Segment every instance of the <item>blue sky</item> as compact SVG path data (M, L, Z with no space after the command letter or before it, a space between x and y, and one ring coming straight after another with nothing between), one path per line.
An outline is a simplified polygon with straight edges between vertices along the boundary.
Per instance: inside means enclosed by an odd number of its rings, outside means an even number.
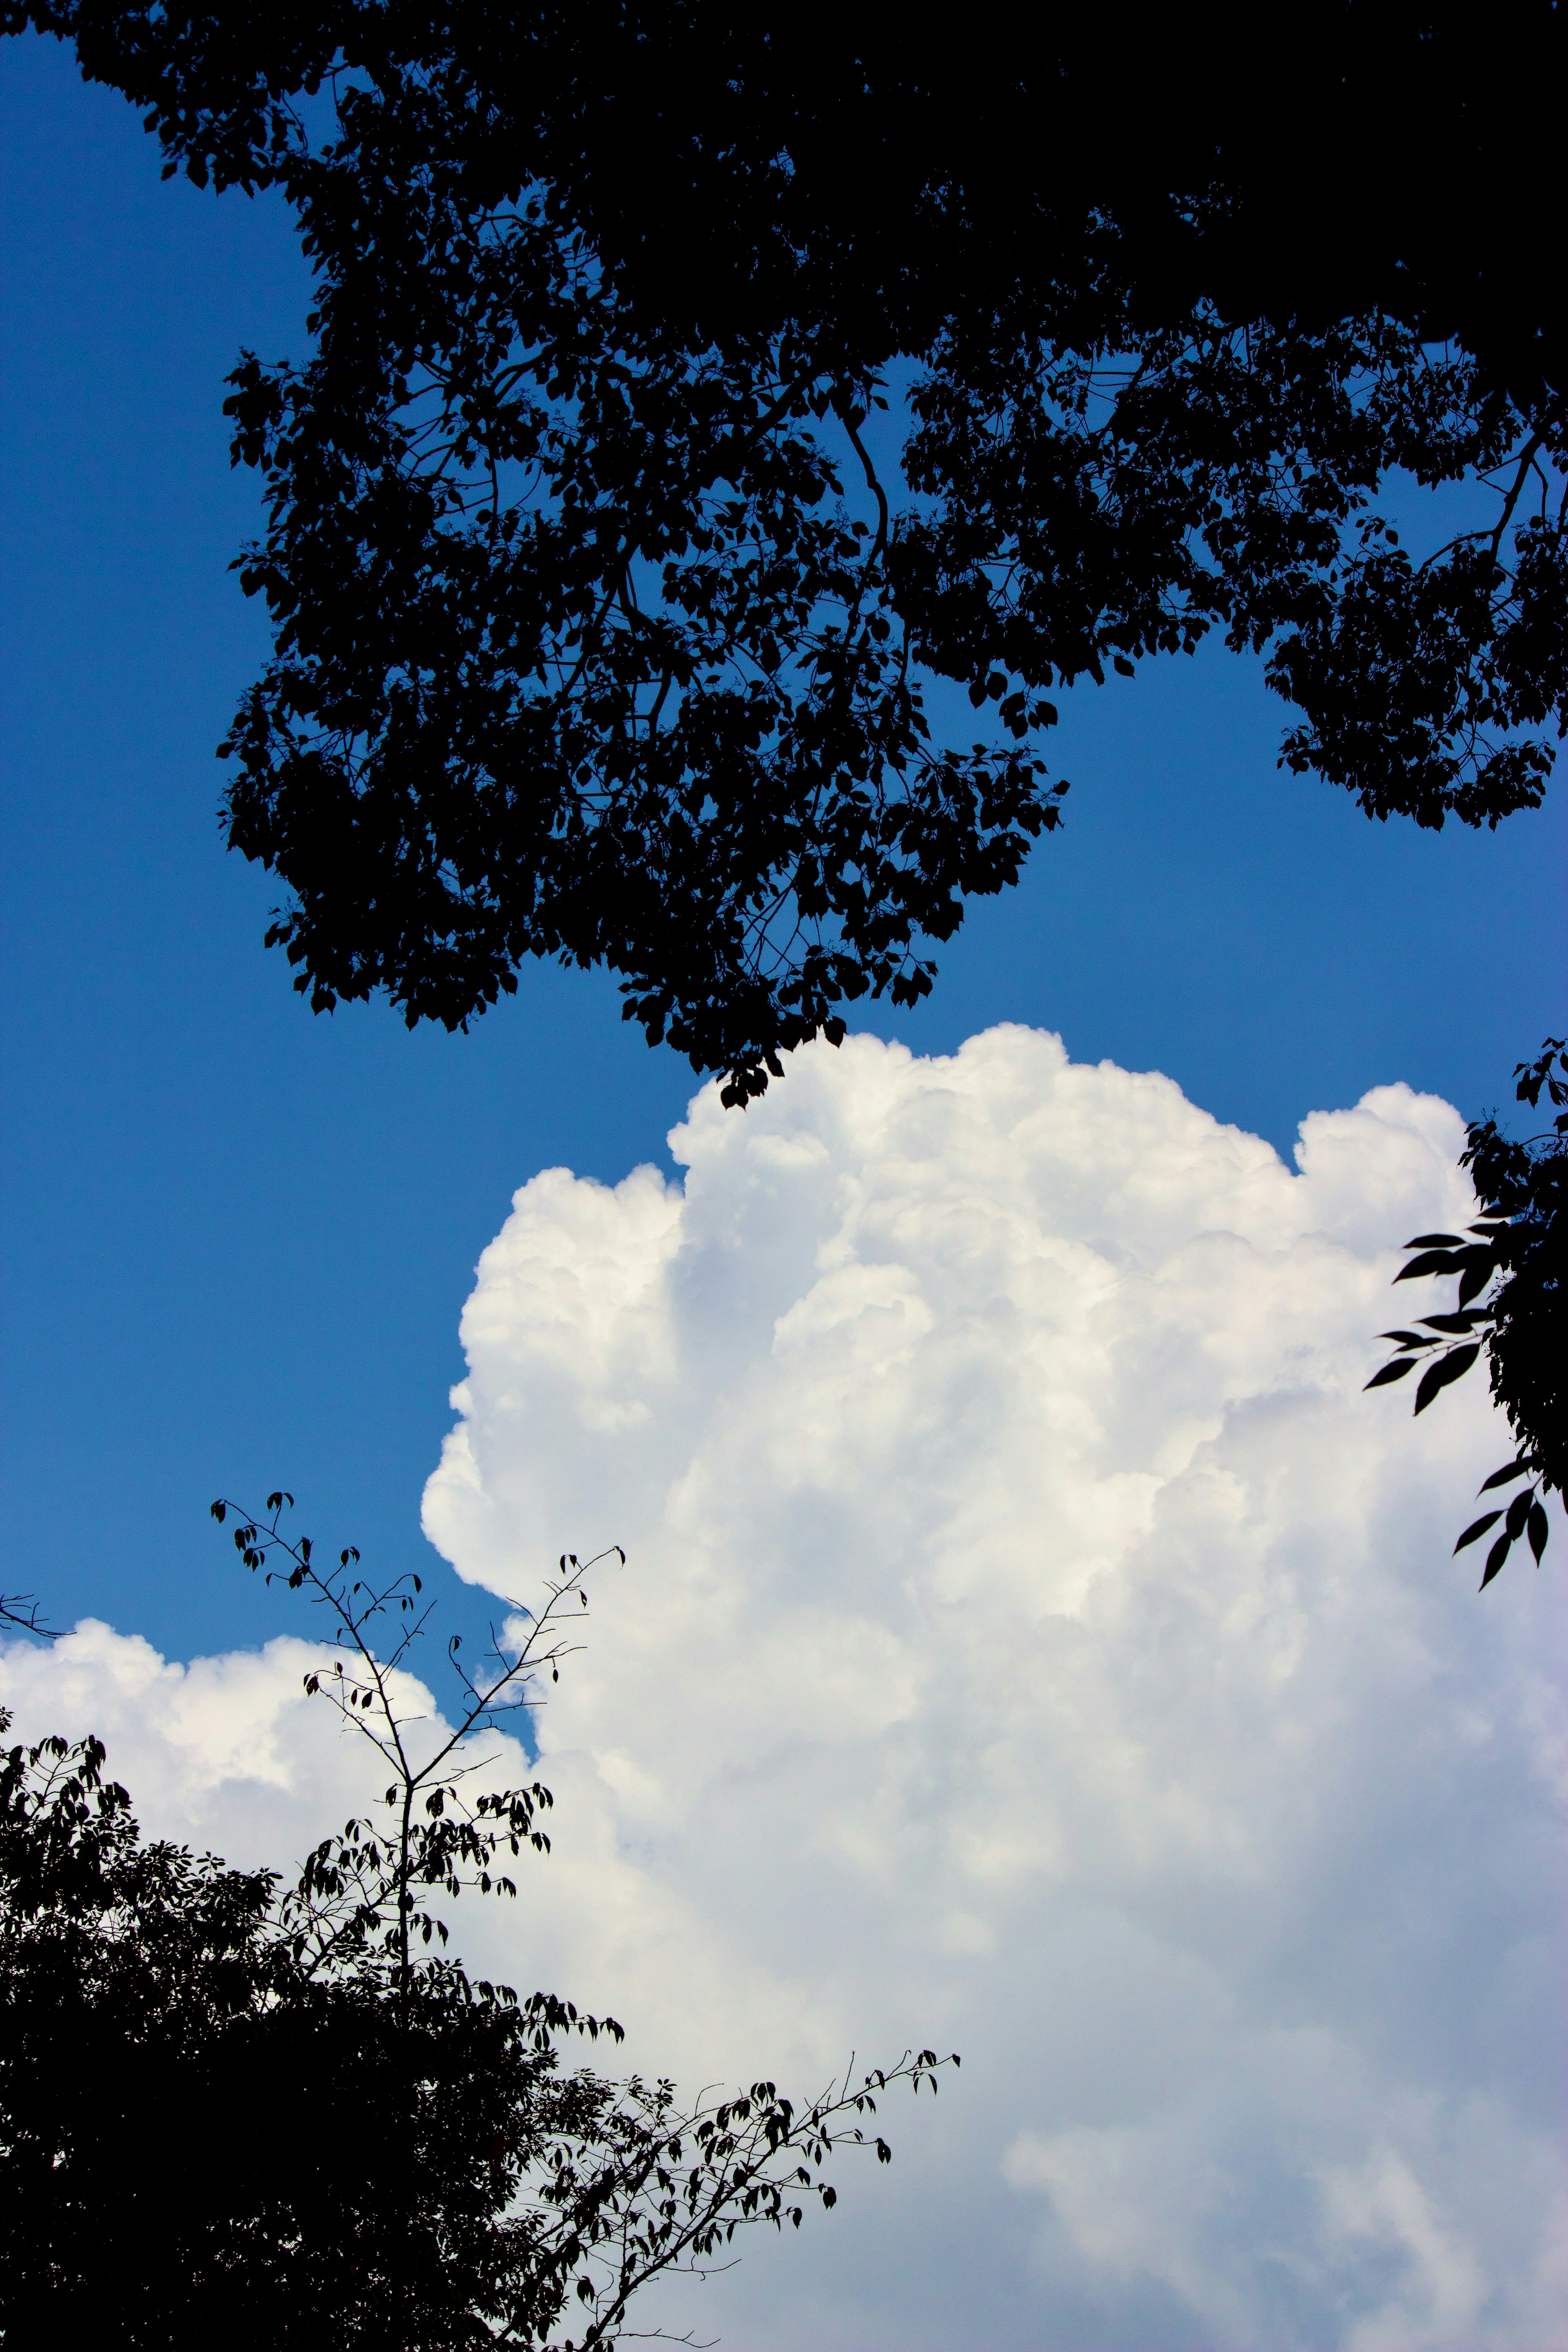
M5 1586L37 1591L59 1622L93 1611L180 1655L255 1639L279 1621L228 1562L204 1514L210 1496L291 1485L319 1533L432 1565L417 1532L417 1497L448 1425L459 1307L516 1186L552 1163L611 1181L663 1150L696 1082L687 1065L621 1026L613 982L540 969L468 1038L408 1033L381 1006L312 1019L261 944L269 885L220 849L213 746L264 649L263 625L226 567L258 517L252 481L229 473L220 382L242 343L270 356L301 348L305 278L280 207L160 182L157 152L121 100L82 86L62 51L32 39L0 50L5 465L1 602L5 803ZM1194 1102L1290 1150L1299 1118L1398 1077L1475 1109L1506 1097L1511 1065L1562 1019L1563 804L1484 837L1370 824L1342 794L1275 770L1285 712L1252 667L1217 651L1068 701L1054 751L1074 782L1065 833L1041 845L1021 890L973 910L930 1008L865 1024L932 1052L1005 1018L1060 1030L1072 1057L1168 1072Z

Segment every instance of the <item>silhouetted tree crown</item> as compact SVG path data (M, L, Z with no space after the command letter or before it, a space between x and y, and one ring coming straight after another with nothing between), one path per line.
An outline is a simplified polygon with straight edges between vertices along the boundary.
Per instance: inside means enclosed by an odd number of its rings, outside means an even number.
M631 1016L748 1097L791 1044L843 1032L845 1009L868 993L918 1000L970 897L1008 886L1067 790L1043 757L1057 690L1223 634L1296 709L1281 758L1352 792L1370 814L1489 824L1539 801L1568 711L1562 180L1546 113L1565 76L1561 11L1545 0L1474 10L1358 1L1288 13L1227 6L1148 16L1060 10L977 22L845 7L363 5L194 9L70 0L5 15L74 40L83 68L141 105L169 161L198 181L285 191L317 276L312 352L296 364L243 358L229 399L237 457L261 473L269 519L241 574L271 609L277 650L229 736L228 838L290 890L273 929L317 1008L385 989L408 1016L460 1024L514 985L530 954L614 968ZM1460 526L1424 556L1402 545L1394 506L1466 485ZM968 742L929 715L944 679L983 713Z

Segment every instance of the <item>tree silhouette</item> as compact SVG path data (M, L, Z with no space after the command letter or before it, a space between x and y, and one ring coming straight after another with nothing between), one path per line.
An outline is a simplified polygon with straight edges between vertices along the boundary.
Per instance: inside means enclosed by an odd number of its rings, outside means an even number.
M710 5L195 9L69 0L5 15L74 39L83 68L142 105L173 171L287 194L316 274L313 353L296 365L243 358L231 382L236 457L261 472L269 521L239 568L273 615L276 654L228 735L227 837L289 891L270 929L317 1009L384 989L408 1017L461 1024L509 990L531 954L615 969L631 1017L747 1099L793 1044L843 1034L846 1010L868 995L918 1001L970 897L1005 888L1062 807L1044 751L1058 689L1222 636L1265 656L1269 685L1297 708L1280 757L1352 792L1370 814L1489 824L1539 801L1568 709L1563 324L1552 287L1563 202L1549 141L1521 124L1518 79L1562 79L1563 23L1548 0L1505 5L1479 45L1470 10L1358 0L1288 19L1227 5L1155 23L1014 26L1005 47L853 8L743 16ZM1408 551L1393 503L1464 485L1469 518ZM962 686L982 718L967 732L932 719L937 682Z
M807 2207L837 2201L821 2167L836 2149L890 2150L871 2120L889 2084L935 2085L936 2055L926 2050L797 2104L763 2080L735 2095L682 2105L672 2084L562 2066L563 2042L622 2034L562 1999L475 1980L446 1950L444 1907L465 1888L513 1895L510 1858L545 1846L543 1786L496 1790L482 1737L536 1702L535 1683L557 1675L586 1605L580 1563L564 1559L536 1615L512 1606L511 1647L489 1675L469 1677L448 1645L465 1697L455 1726L433 1725L405 1663L429 1622L415 1577L369 1589L352 1549L327 1573L281 1531L282 1494L236 1531L242 1556L318 1602L331 1623L331 1659L306 1684L373 1742L391 1775L381 1814L353 1820L311 1852L295 1885L142 1838L97 1740L15 1746L0 1760L0 2326L7 2347L76 2344L174 2352L395 2345L404 2352L511 2344L575 2352L614 2346L637 2293L671 2271L702 2272L747 2225L798 2226Z

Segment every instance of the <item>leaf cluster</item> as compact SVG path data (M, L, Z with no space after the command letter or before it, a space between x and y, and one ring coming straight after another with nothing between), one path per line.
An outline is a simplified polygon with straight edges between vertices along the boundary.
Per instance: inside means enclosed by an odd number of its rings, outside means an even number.
M230 840L289 879L296 903L273 927L317 1010L384 986L408 1015L460 1023L514 986L517 964L532 953L620 971L627 1017L729 1077L734 1100L760 1090L780 1051L818 1033L843 1035L842 1006L868 993L912 1003L931 983L918 941L952 935L966 897L1015 880L1030 840L1057 824L1059 792L1023 738L1047 706L1004 701L1005 744L935 748L888 575L893 520L861 430L881 397L877 379L819 365L788 332L700 351L631 309L580 240L551 219L542 195L474 217L457 171L420 166L409 185L401 120L395 159L365 152L392 134L380 106L343 101L351 151L300 166L291 182L320 273L318 356L301 372L243 362L230 403L237 456L266 474L272 528L242 563L243 584L268 600L279 658L246 702L226 748L240 768L228 797ZM832 442L854 458L876 504L875 524L848 512ZM447 126L438 115L413 142L422 160Z
M1463 1160L1489 1214L1459 1235L1439 1233L1418 1235L1405 1245L1418 1253L1402 1269L1395 1281L1458 1276L1456 1307L1382 1336L1395 1342L1395 1353L1367 1382L1368 1389L1388 1385L1422 1368L1413 1409L1418 1413L1486 1355L1493 1396L1507 1414L1521 1452L1483 1483L1481 1494L1517 1486L1508 1503L1489 1508L1461 1532L1456 1553L1492 1534L1482 1578L1482 1590L1500 1572L1514 1543L1526 1538L1539 1565L1551 1533L1543 1496L1568 1486L1568 1405L1563 1388L1563 1322L1568 1286L1568 1045L1549 1037L1535 1062L1516 1066L1516 1098L1534 1108L1544 1091L1556 1113L1551 1131L1521 1141L1503 1135L1494 1118L1470 1123Z

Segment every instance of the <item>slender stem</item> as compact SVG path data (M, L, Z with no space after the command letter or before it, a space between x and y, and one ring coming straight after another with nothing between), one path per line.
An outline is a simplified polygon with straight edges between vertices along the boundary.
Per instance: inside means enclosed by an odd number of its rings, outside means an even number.
M1493 556L1497 557L1502 536L1513 513L1531 469L1542 445L1543 436L1537 432L1527 445L1521 457L1513 484L1506 498L1504 507L1490 541Z
M411 1814L414 1793L414 1784L405 1779L400 1822L398 1884L398 1937L400 2004L403 2022L406 2026L410 1976L409 1928L411 1860Z

